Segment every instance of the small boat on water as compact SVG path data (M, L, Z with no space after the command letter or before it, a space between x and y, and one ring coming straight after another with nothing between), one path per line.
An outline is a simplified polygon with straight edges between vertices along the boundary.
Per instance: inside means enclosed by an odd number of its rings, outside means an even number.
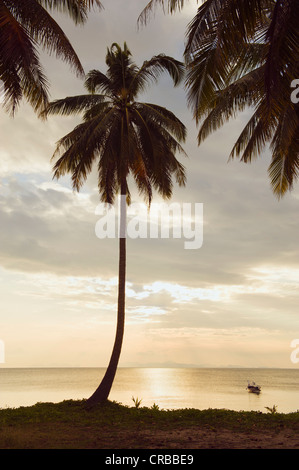
M250 382L248 381L247 389L250 393L254 393L259 394L261 392L261 388L260 386L255 384L255 382Z

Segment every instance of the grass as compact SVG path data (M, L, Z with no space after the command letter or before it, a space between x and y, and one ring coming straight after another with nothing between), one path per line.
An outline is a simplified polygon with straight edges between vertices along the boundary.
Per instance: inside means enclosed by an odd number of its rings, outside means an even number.
M146 445L144 436L157 436L157 431L161 432L167 430L168 434L175 434L184 429L205 429L211 432L220 429L230 430L235 433L250 432L254 433L272 430L290 429L292 433L298 433L299 441L299 412L287 414L235 411L216 409L200 410L192 409L170 410L161 410L156 405L150 408L138 406L130 407L114 402L109 401L90 410L86 409L84 401L67 400L57 404L49 403L39 403L30 407L0 409L0 449L77 448L123 449L128 448L142 448ZM153 439L151 448L156 448L157 442Z

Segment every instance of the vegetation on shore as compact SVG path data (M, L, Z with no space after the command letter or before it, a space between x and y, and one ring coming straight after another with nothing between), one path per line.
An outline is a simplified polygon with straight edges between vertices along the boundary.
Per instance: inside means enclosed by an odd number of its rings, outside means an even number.
M204 429L211 433L220 429L229 431L234 434L245 433L257 433L261 434L265 431L279 432L288 429L299 436L299 412L284 414L275 412L235 411L220 409L199 410L195 409L161 410L155 403L151 408L145 407L130 407L114 402L108 401L91 409L85 408L86 400L78 401L68 400L57 404L49 403L38 403L32 407L6 408L0 410L0 448L4 449L73 448L123 449L128 448L143 449L148 443L144 440L146 436L152 436L152 448L168 448L169 441L160 442L158 436L159 432L167 431L168 435L178 436L180 431L189 429L193 432Z

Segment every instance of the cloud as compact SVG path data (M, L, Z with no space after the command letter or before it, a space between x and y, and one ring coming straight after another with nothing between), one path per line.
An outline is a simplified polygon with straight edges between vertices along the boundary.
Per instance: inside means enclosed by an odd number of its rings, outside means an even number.
M189 157L180 160L185 164L188 178L186 188L175 187L172 202L204 203L203 246L197 250L185 250L182 239L127 239L127 289L128 337L132 344L124 354L124 360L131 361L135 353L147 363L152 357L154 340L155 359L215 364L252 363L262 354L264 364L289 366L289 359L283 355L283 340L288 344L297 330L298 282L298 186L279 203L271 193L267 171L270 159L268 150L250 165L228 159L232 146L248 119L249 109L212 135L198 148L196 139L197 129L186 101L185 87L172 88L169 77L164 77L139 98L168 107L187 125L188 133L185 149ZM43 339L47 341L47 325L52 333L59 327L61 332L55 363L60 365L63 354L63 334L70 331L77 341L68 341L70 363L81 333L88 351L82 364L98 364L93 357L108 357L115 325L118 261L118 242L114 239L99 240L94 232L98 216L95 211L99 201L96 170L92 173L79 194L73 192L69 175L56 182L52 180L51 160L56 142L80 121L80 117L51 117L45 122L39 120L28 105L23 103L14 120L1 111L0 118L1 132L0 161L1 188L0 193L0 253L2 292L6 312L1 335L7 332L7 341L14 345L14 364L32 364L39 348L18 354L14 324L21 324L27 335L38 323ZM123 0L110 0L102 12L90 14L89 23L77 29L70 21L57 15L60 22L81 58L86 71L96 68L104 72L106 49L114 42L127 42L138 65L161 51L181 59L186 25L193 16L193 6L174 16L163 15L159 9L146 28L137 31L136 23L138 15L146 3L127 0L125 10ZM75 77L66 64L42 52L42 59L51 82L51 95L53 99L84 92L83 81ZM133 199L140 202L137 190L132 189ZM44 365L54 362L44 354ZM213 353L215 338L220 342ZM161 200L155 196L154 203Z

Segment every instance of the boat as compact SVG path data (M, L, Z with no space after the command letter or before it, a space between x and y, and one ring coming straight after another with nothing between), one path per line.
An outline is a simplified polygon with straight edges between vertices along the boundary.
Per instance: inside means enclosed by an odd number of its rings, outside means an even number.
M259 394L261 391L261 387L258 385L254 383L256 382L250 382L248 381L247 389L250 393L254 393Z

